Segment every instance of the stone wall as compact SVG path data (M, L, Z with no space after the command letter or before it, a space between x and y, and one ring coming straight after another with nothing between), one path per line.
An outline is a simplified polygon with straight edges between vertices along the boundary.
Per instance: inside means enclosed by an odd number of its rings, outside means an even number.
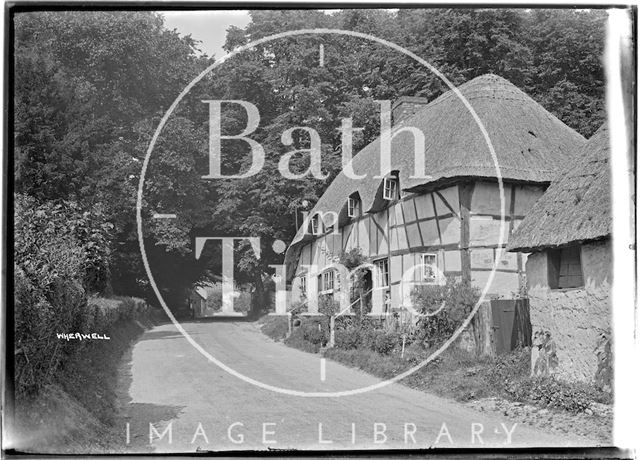
M584 281L584 287L576 289L550 289L548 285L547 270L547 252L534 253L529 256L526 265L527 280L530 303L530 312L533 335L540 331L549 332L557 353L557 367L551 371L559 377L568 380L592 381L598 368L598 359L595 351L601 345L603 333L610 337L611 317L610 299L611 277L611 242L607 241L582 244L581 253Z

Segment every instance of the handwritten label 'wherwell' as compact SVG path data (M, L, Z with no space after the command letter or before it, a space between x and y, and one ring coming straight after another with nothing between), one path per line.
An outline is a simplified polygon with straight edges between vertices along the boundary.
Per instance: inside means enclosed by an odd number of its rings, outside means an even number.
M56 335L58 339L63 339L68 341L73 340L110 340L110 337L106 335L102 335L95 333L86 334L82 333L57 333Z

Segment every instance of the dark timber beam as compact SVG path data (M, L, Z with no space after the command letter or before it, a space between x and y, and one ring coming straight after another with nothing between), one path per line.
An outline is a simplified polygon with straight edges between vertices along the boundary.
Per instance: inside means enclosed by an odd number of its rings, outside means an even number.
M470 243L470 212L472 196L475 184L472 182L466 182L459 185L459 194L461 226L461 239L460 243L462 276L465 280L471 280L471 267L469 243Z

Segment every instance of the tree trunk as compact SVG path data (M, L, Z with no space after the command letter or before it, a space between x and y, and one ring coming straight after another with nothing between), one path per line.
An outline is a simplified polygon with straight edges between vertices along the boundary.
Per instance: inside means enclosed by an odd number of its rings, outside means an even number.
M258 273L254 278L254 289L255 287L254 295L252 301L252 306L251 317L258 317L264 308L265 304L265 297L264 286L262 278L262 273Z

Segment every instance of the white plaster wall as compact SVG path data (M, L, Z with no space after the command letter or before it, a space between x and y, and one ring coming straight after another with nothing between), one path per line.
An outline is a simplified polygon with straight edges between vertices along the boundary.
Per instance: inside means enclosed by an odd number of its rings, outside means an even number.
M581 253L585 285L584 288L576 289L552 290L548 287L547 276L547 252L533 253L529 255L526 265L527 280L530 303L530 314L533 332L540 330L548 330L556 344L559 364L556 372L559 377L568 380L592 381L597 368L597 360L594 352L600 333L610 333L611 323L610 290L611 286L611 245L609 241L584 244Z

